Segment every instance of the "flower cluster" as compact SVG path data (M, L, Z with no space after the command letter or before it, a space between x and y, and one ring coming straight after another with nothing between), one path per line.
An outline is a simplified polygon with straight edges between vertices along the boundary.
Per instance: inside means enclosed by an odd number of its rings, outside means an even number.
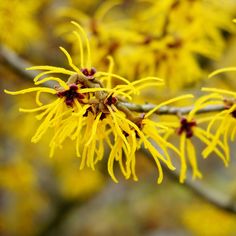
M194 106L186 116L179 115L178 121L169 122L155 121L151 119L152 114L157 113L160 108L183 99L193 98L190 94L184 95L165 101L143 113L133 112L125 105L127 101L132 102L134 95L138 95L143 88L163 85L163 80L155 77L147 77L131 82L123 77L113 73L114 63L112 57L108 57L109 67L107 72L99 71L92 67L89 41L83 28L75 22L71 23L79 29L73 33L78 39L80 50L80 68L75 65L70 55L64 48L60 48L67 58L70 69L52 66L36 66L28 68L28 70L43 70L34 79L35 87L14 92L5 90L7 94L15 95L36 92L35 100L38 107L31 109L19 109L23 112L37 112L36 118L41 122L31 141L36 144L48 130L53 130L53 135L49 144L51 158L57 148L62 148L66 140L70 140L75 146L77 156L81 158L80 166L82 170L85 166L95 169L95 165L104 158L107 148L110 149L107 162L108 172L114 181L118 182L114 172L114 163L118 162L121 172L128 180L131 176L134 180L138 179L135 171L136 161L135 152L143 147L149 151L155 161L159 174L157 182L161 183L163 179L162 165L166 165L171 170L175 169L172 161L171 152L178 156L180 161L180 183L185 181L188 161L193 169L193 178L201 178L202 175L198 168L195 148L191 138L196 137L208 146L202 152L204 159L214 152L227 166L229 158L229 153L226 141L226 137L231 123L227 122L227 131L223 143L220 139L221 132L227 121L222 122L221 127L215 137L211 132L211 127L217 119L221 119L223 114L235 118L235 100L226 100L227 108L210 121L207 131L200 127L201 123L209 121L210 117L202 118L196 118L196 113L201 109L209 105L215 104L216 99L221 100L222 98L217 92L226 93L226 91L214 89L215 93L202 97L195 102ZM175 134L180 137L179 147L175 147L168 139ZM47 103L40 98L42 93L51 95L51 102ZM55 88L39 86L50 81L56 83ZM56 74L68 76L66 82ZM234 127L232 135L234 138L236 130ZM113 80L117 80L114 86Z
M126 107L122 105L122 101L127 100L132 100L132 95L137 94L144 88L148 86L158 86L163 85L163 80L155 77L148 77L132 82L131 82L120 76L112 73L112 68L113 62L110 57L110 66L108 72L100 72L91 67L90 52L90 48L88 40L83 29L77 23L71 22L78 28L80 33L75 33L81 46L81 67L79 68L74 64L69 54L64 48L60 48L64 53L72 70L51 66L35 66L27 69L30 70L44 70L40 74L35 77L34 82L38 87L35 87L13 92L5 90L6 93L13 95L24 94L30 92L36 92L36 102L38 107L31 109L19 109L23 112L37 112L36 118L42 121L32 138L32 142L37 143L49 129L54 129L54 134L50 143L50 156L53 156L55 148L62 147L66 139L70 139L75 143L77 156L81 158L80 168L82 169L85 165L94 169L95 164L103 158L106 144L111 149L108 159L108 170L113 180L117 182L113 169L114 162L117 161L123 174L127 179L132 175L134 180L138 180L135 171L135 153L142 145L151 152L159 171L158 183L161 183L163 176L161 162L171 169L175 169L171 162L167 149L170 148L175 149L171 144L166 142L160 134L168 128L163 125L160 126L149 120L149 116L153 114L157 109L163 105L186 98L192 97L192 95L184 95L163 103L153 109L144 115L136 115L130 112ZM44 104L41 100L41 93L50 94L55 98L51 102ZM50 88L38 86L49 81L53 81L58 84L53 88ZM112 78L119 79L122 83L111 88ZM50 75L63 74L70 78L66 81L55 76ZM163 149L164 153L157 150L149 138L150 138ZM83 49L82 40L83 36L86 43L86 57Z

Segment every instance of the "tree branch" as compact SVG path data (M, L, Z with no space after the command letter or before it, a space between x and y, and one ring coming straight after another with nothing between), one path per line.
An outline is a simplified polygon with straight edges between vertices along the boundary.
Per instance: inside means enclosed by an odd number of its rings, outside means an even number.
M6 46L1 46L0 51L0 55L3 59L5 63L9 66L24 78L31 80L35 79L34 78L39 72L33 71L29 71L22 69L25 68L33 66L28 62L25 60L21 58L14 52L10 49L5 47ZM195 106L177 107L167 106L163 106L155 112L156 114L161 115L177 115L179 114L184 115L189 113L194 107ZM131 111L140 112L147 112L156 107L156 105L154 104L141 104L143 105L126 102L119 102L116 104L118 109L122 107L126 107L127 108ZM218 112L224 110L225 108L224 104L222 102L222 104L207 106L197 111L197 114L200 114L212 112ZM43 84L46 86L49 87L54 87L56 83L52 82L48 82Z
M179 114L184 115L189 113L194 107L195 106L177 107L168 106L164 106L160 108L155 112L155 113L159 115L177 115ZM145 113L156 107L158 105L150 104L141 104L143 105L125 102L119 102L118 107L119 109L119 106L124 106L128 108L129 110L137 112L143 112ZM212 112L216 112L221 111L225 109L225 105L223 104L219 104L215 105L210 105L198 110L196 114L200 114Z
M31 80L33 80L35 76L37 76L38 73L35 71L26 71L24 68L30 67L31 65L30 63L20 57L13 51L5 46L1 45L0 50L0 55L4 62L6 64L24 78Z
M191 180L191 178L190 174L187 174L187 177L184 183L184 184L179 183L180 173L178 170L172 171L164 165L162 165L162 167L165 171L165 173L169 176L176 182L190 190L196 194L205 201L222 210L226 211L230 213L236 214L236 203L231 196L226 195L213 189L208 186L204 186L202 183L198 182L195 180ZM147 157L151 159L151 155L146 149L142 148L141 150Z
M27 70L24 69L32 66L32 64L20 57L13 51L9 48L5 46L1 45L0 50L0 57L7 66L9 66L9 67L23 78L29 81L31 81L37 76L39 72L35 71L31 71ZM54 87L56 83L52 82L47 82L43 84L47 87Z

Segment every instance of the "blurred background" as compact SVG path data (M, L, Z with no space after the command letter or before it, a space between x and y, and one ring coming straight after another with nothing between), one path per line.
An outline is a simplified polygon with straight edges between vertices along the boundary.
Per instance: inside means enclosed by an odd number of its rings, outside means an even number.
M190 173L189 184L179 184L177 179L166 171L164 181L161 185L156 185L156 168L144 153L137 153L137 173L140 181L124 180L121 176L119 184L113 183L107 172L106 159L97 165L96 172L89 169L79 170L80 161L75 155L74 147L68 142L62 149L57 151L54 158L49 158L49 145L50 135L45 136L37 145L29 142L39 124L33 114L21 114L18 107L35 107L34 95L10 96L3 93L3 89L16 90L33 86L32 75L25 72L24 67L31 65L53 65L68 68L67 62L58 47L63 45L72 55L77 66L80 58L78 42L72 33L74 28L70 21L74 20L83 26L90 40L94 68L106 71L108 66L107 56L111 55L115 61L114 72L127 78L131 81L146 76L157 76L165 79L166 87L156 90L145 90L136 101L140 103L150 102L157 103L188 91L200 97L200 87L205 86L235 90L236 86L235 73L227 73L208 80L207 75L215 69L230 66L236 66L236 26L232 21L236 16L236 0L103 0L43 0L39 1L27 0L0 0L0 7L0 122L0 235L6 236L81 235L97 236L142 235L148 236L209 235L236 236L236 215L220 209L198 194L191 185L195 184L208 191L213 191L213 196L217 197L224 194L236 201L236 177L235 144L231 144L231 162L229 167L225 168L222 162L212 154L206 161L201 157L202 143L194 143L198 150L199 165L204 177L201 181L192 182Z

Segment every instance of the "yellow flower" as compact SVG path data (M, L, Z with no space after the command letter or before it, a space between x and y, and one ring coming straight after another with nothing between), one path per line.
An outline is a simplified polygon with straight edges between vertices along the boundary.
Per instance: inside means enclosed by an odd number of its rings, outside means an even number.
M210 144L204 151L205 155L209 155L214 149L217 144L217 140L218 140L222 137L225 148L226 146L227 156L229 156L228 138L229 140L229 137L231 141L234 141L236 136L236 92L222 89L212 88L202 88L202 91L209 92L216 95L212 95L215 100L215 103L221 104L225 104L225 109L221 111L220 111L214 116L212 118L208 125L207 131L208 135L211 133L213 128L216 127L216 129L213 140ZM226 68L218 69L210 74L209 77L210 78L221 73L228 72L236 71L236 67L228 67Z
M55 148L62 148L66 139L70 139L75 144L77 156L81 158L80 168L82 169L86 166L94 169L97 162L103 159L106 143L111 150L108 159L108 171L114 181L117 182L113 169L114 161L118 162L122 173L127 178L133 177L134 181L138 179L135 173L135 152L143 145L152 155L156 163L159 172L158 183L162 183L163 175L161 162L171 169L174 169L167 151L168 148L175 150L174 146L165 141L159 133L158 129L168 129L164 126L155 125L148 119L159 107L184 98L192 97L192 95L186 95L175 98L160 104L155 108L142 117L134 115L125 107L121 103L121 101L128 100L132 100L133 95L137 95L142 89L146 87L163 85L163 80L155 77L148 77L132 82L118 75L112 73L113 61L111 57L108 72L96 71L91 65L91 57L89 41L83 29L77 23L71 22L78 28L80 33L74 32L79 42L81 53L80 68L74 64L69 54L64 48L60 48L66 56L69 64L72 69L50 66L35 66L27 69L32 70L44 70L34 78L35 85L40 85L46 82L52 81L58 84L53 88L39 87L35 87L14 92L5 90L6 93L13 95L24 94L30 92L36 92L36 102L38 107L31 109L19 109L23 112L35 112L39 113L36 118L42 121L31 141L37 143L49 129L55 130L53 136L50 142L50 156L53 156ZM47 103L43 103L40 96L42 93L51 95L52 102ZM68 82L56 77L50 75L61 74L69 76ZM112 87L112 78L116 78L123 83ZM163 153L155 148L149 138L163 149ZM84 53L83 41L86 41L86 53ZM113 135L114 139L109 138Z
M228 141L228 137L230 137L231 141L234 141L236 134L236 126L235 128L236 120L236 92L222 89L212 88L202 88L202 90L208 92L212 93L216 93L219 96L217 101L221 103L224 102L225 108L223 111L218 112L218 114L214 116L208 126L207 132L210 133L212 128L217 125L217 128L213 142L206 148L205 153L207 154L211 153L214 149L216 145L217 140L222 136L223 136L223 142L227 149L228 154L229 152ZM210 78L216 75L226 72L231 72L236 71L236 67L228 67L220 69L219 69L212 72L208 77ZM236 23L236 21L234 18L233 22ZM230 98L224 97L226 96L230 96Z
M199 109L201 109L209 105L215 104L215 101L211 101L211 99L217 97L216 93L210 95L201 97L195 102L194 107L188 115L184 116L180 116L179 121L175 122L163 122L163 124L170 128L167 132L165 136L167 140L171 135L176 134L180 136L179 145L179 155L181 164L180 171L180 182L183 183L186 177L187 163L189 162L192 168L193 174L193 178L201 178L202 175L198 167L196 153L194 145L192 141L192 137L196 137L201 141L208 146L215 140L215 144L213 152L223 161L226 166L228 165L229 155L227 148L219 139L215 139L214 135L200 127L201 124L209 120L212 117L194 118ZM207 151L203 149L202 154L204 158L207 158L210 153L206 152Z
M212 141L204 151L204 155L208 155L214 150L218 140L222 137L223 142L225 147L226 147L227 156L229 156L228 138L229 140L229 137L231 141L234 141L236 136L236 92L221 89L213 88L202 88L202 90L208 92L213 93L218 95L215 99L215 103L225 104L225 109L221 111L219 111L216 115L211 118L211 120L208 125L207 132L208 135L213 132L212 129L216 127L216 129L213 140ZM230 98L226 98L226 96L230 96Z
M171 148L175 150L174 146L165 141L154 129L159 125L146 118L139 117L127 118L127 115L121 107L119 111L117 107L117 99L113 96L109 96L104 100L102 110L99 111L93 106L98 104L88 105L81 107L80 112L75 112L64 120L62 125L55 134L50 143L51 151L52 156L56 146L60 147L66 138L70 138L73 142L75 139L77 156L81 158L80 168L83 169L85 165L93 169L94 169L97 162L103 159L104 153L104 142L108 145L111 150L108 160L108 171L114 181L118 182L114 174L113 167L116 160L119 164L120 168L122 172L127 179L132 175L134 180L138 180L135 171L135 154L143 142L145 148L149 150L153 157L157 165L159 173L158 183L161 183L163 178L163 173L160 161L167 165L170 169L174 169L167 151L167 148ZM153 139L163 150L164 154L158 151L148 139L149 138ZM187 95L170 101L171 102L176 100L191 97ZM129 86L124 86L120 87L124 92L125 88L130 91ZM110 140L109 135L113 135L114 139L113 141ZM165 129L165 127L161 125L160 129ZM81 105L76 101L78 107Z

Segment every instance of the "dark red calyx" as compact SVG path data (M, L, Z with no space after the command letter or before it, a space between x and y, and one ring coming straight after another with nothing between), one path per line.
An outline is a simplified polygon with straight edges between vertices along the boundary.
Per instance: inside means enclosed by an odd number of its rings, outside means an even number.
M231 114L233 118L236 118L236 110L234 110Z
M125 137L128 137L130 135L125 131L123 130L122 132Z
M106 114L103 112L100 117L100 120L102 120L106 118Z
M78 86L76 84L72 84L72 86L71 84L68 90L61 91L57 93L58 97L65 97L65 101L66 105L71 106L73 106L74 100L75 99L83 99L84 97L84 95L79 93L78 90Z
M92 76L96 73L96 69L94 68L89 69L85 68L80 70L82 71L81 72L87 77L94 77Z
M83 117L87 117L89 113L89 112L93 113L93 111L92 107L89 107L89 109L88 107L86 111L83 115Z
M186 138L191 138L193 135L193 129L191 129L197 125L195 121L187 121L187 119L183 117L182 119L181 117L180 123L180 127L177 131L178 135L181 135L184 131L186 134Z
M118 100L117 98L111 95L105 99L105 105L107 105L111 106L112 104L116 104Z

